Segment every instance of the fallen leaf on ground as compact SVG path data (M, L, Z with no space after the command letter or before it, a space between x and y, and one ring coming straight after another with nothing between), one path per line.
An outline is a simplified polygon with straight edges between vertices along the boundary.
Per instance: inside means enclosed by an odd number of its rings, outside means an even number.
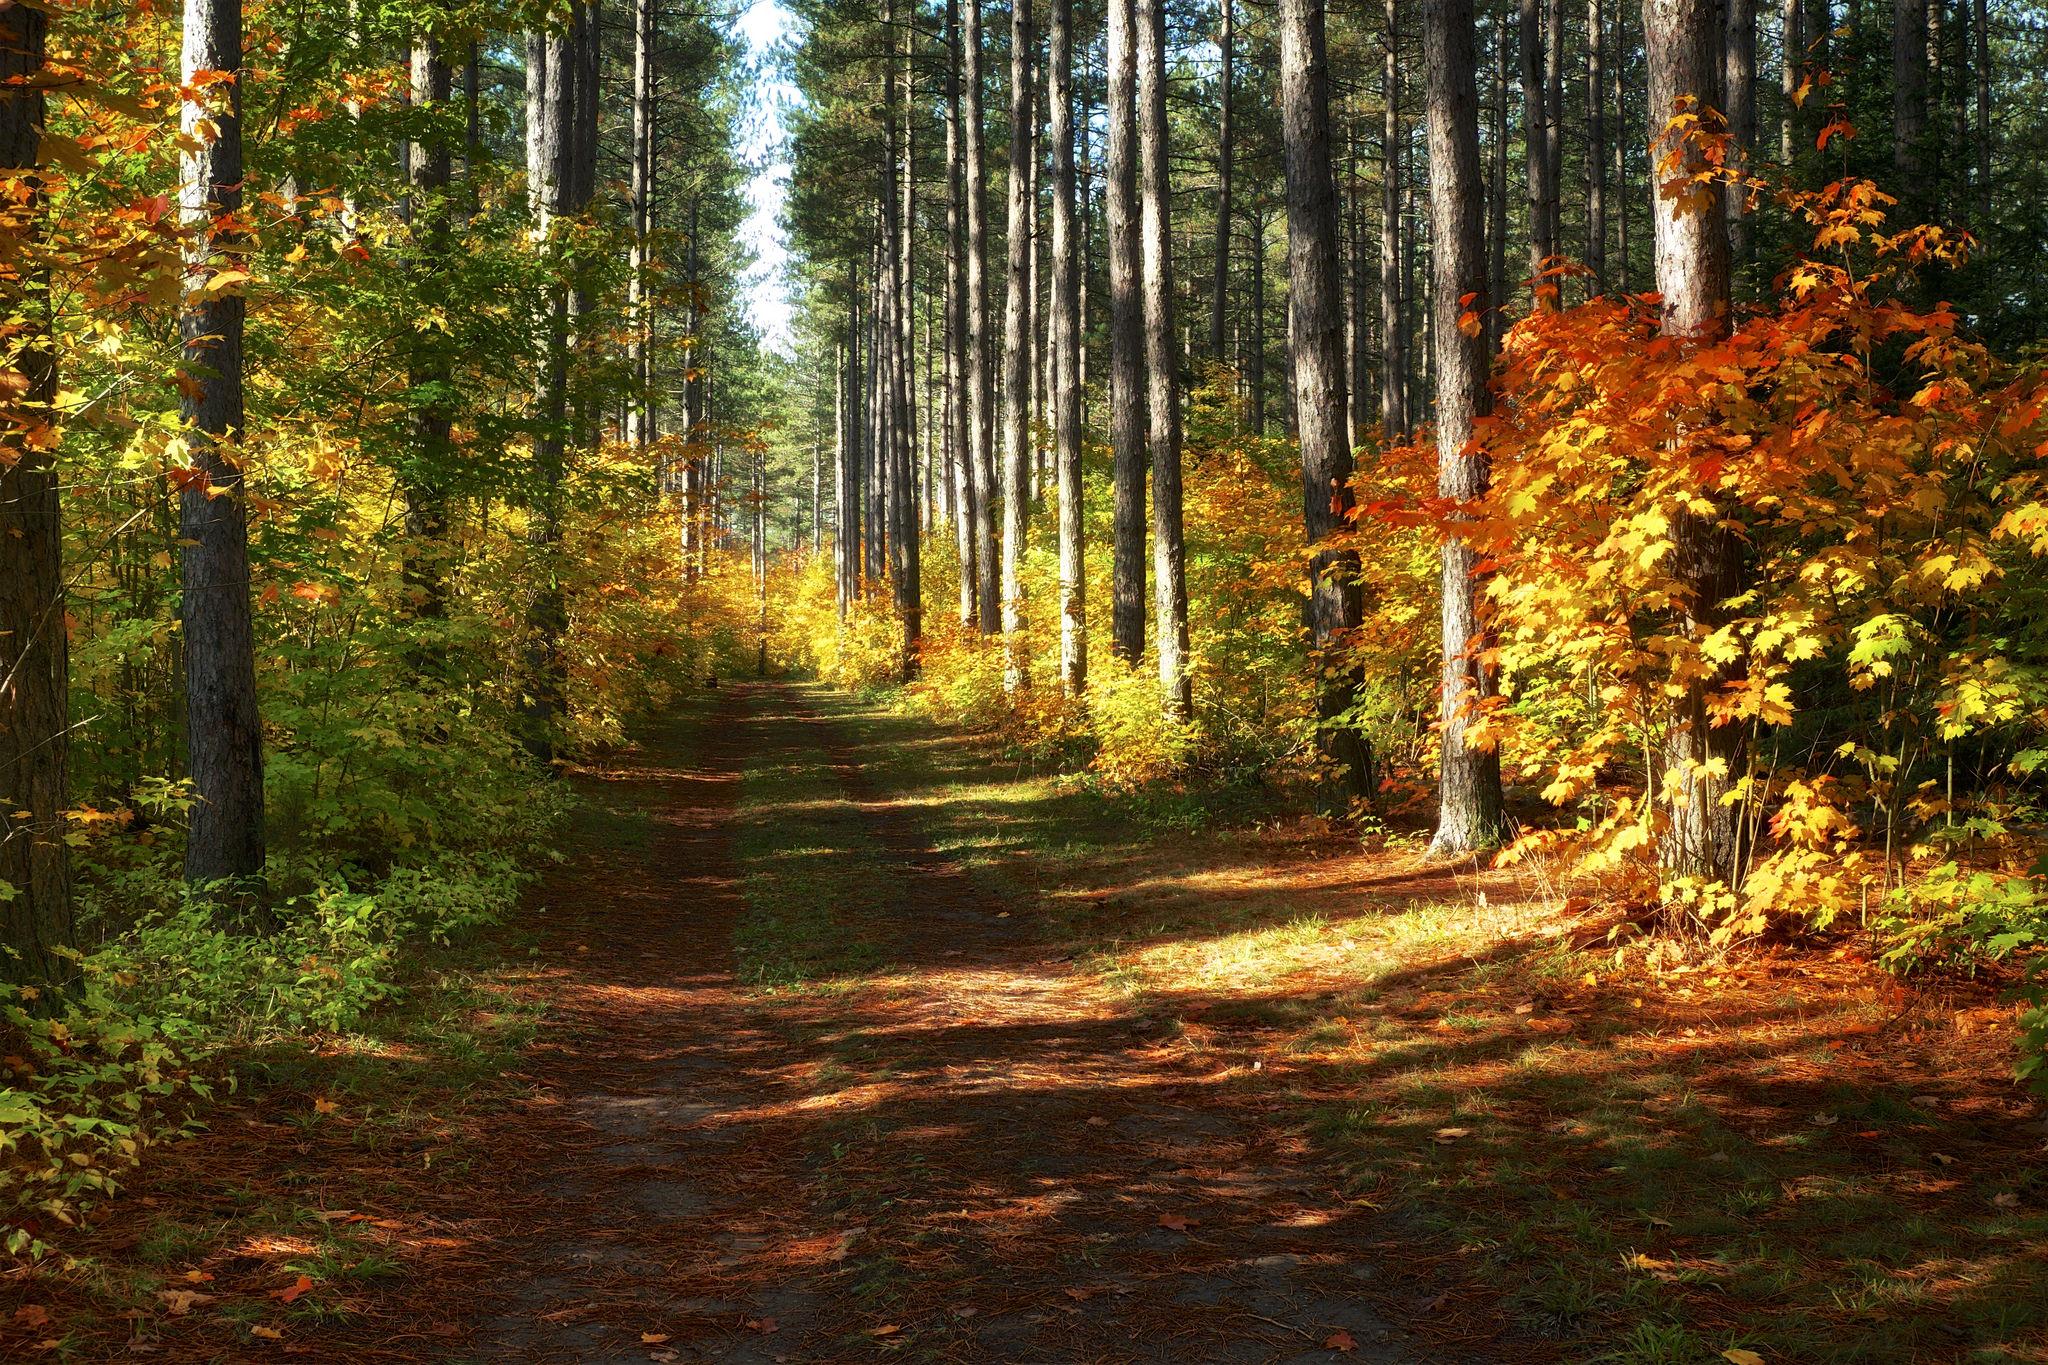
M1722 1352L1722 1357L1733 1365L1765 1365L1764 1358L1757 1352L1744 1348L1730 1348Z
M1440 1144L1449 1144L1470 1135L1471 1129L1462 1127L1445 1127L1437 1130L1434 1136L1434 1141Z
M275 1292L275 1297L285 1304L292 1303L313 1289L313 1281L309 1276L300 1275L293 1285Z
M281 1330L258 1324L250 1328L251 1336L266 1340L282 1340L284 1335Z
M772 1334L778 1330L778 1324L775 1318L770 1317L755 1319L749 1319L744 1324L747 1329L766 1335Z
M901 1331L900 1326L895 1324L887 1324L870 1330L869 1335L873 1337L885 1337L897 1334Z
M1158 1225L1169 1230L1184 1232L1191 1226L1198 1225L1199 1220L1191 1219L1183 1215L1169 1213L1160 1215L1158 1219Z
M159 1291L159 1296L165 1303L170 1315L175 1317L185 1315L195 1306L212 1301L215 1296L194 1291L178 1290Z
M671 1340L670 1334L660 1333L643 1332L640 1337L642 1344L657 1345Z
M316 1097L313 1103L315 1113L327 1114L337 1112L339 1107L338 1103L325 1097Z
M26 1328L42 1327L52 1321L48 1311L40 1305L25 1305L16 1309L13 1315L14 1324Z
M1340 1353L1350 1353L1356 1349L1357 1343L1354 1337L1346 1331L1340 1330L1330 1335L1323 1343L1325 1348Z

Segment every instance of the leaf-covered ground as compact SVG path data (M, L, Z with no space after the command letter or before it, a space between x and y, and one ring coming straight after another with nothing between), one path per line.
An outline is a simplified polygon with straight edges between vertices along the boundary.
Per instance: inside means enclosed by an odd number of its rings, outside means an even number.
M1070 783L1020 772L961 739L818 688L732 685L698 699L580 785L590 801L566 855L490 962L423 963L419 987L372 1032L311 1054L254 1059L205 1134L154 1155L131 1190L51 1261L0 1280L0 1352L75 1358L569 1360L1318 1360L1919 1361L2048 1359L2048 1189L2040 1114L2006 1084L2010 1013L1988 995L1908 995L1859 962L1853 943L1653 972L1616 965L1598 896L1376 852L1301 827L1222 829L1195 797L1115 804Z

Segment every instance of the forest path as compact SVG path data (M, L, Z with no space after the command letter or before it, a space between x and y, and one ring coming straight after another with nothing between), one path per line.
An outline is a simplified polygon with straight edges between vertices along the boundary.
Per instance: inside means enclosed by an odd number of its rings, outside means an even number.
M604 811L542 893L560 923L562 961L543 978L553 1019L533 1057L538 1096L494 1134L506 1180L496 1202L520 1231L496 1237L482 1285L487 1319L464 1332L474 1359L810 1361L865 1359L1104 1361L1444 1360L1474 1358L1411 1342L1384 1319L1358 1215L1308 1159L1302 1138L1242 1101L1212 1063L1194 1064L1095 975L1078 971L1033 931L1031 868L1014 868L995 885L939 849L927 822L949 793L914 767L919 745L956 743L925 731L844 724L848 703L818 689L734 684L660 728L585 787Z

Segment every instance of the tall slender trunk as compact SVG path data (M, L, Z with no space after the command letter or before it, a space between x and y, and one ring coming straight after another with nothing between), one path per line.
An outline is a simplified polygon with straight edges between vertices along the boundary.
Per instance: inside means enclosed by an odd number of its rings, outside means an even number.
M1078 696L1086 687L1087 661L1080 382L1078 373L1080 342L1073 59L1073 0L1051 0L1048 64L1049 132L1054 163L1050 249L1051 419L1057 484L1060 605L1060 672L1062 687L1069 696Z
M1225 325L1229 287L1234 147L1233 142L1234 0L1219 0L1220 20L1218 42L1220 66L1219 75L1218 182L1209 335L1209 352L1212 362L1220 366L1225 360Z
M1397 439L1407 428L1407 400L1405 380L1407 367L1405 320L1401 310L1400 257L1400 181L1401 155L1399 34L1397 0L1384 0L1383 102L1384 112L1381 146L1381 222L1380 261L1381 283L1381 420L1388 437Z
M655 439L654 391L650 369L652 323L650 293L652 260L651 237L655 166L655 45L657 0L634 0L633 117L630 192L631 240L628 285L629 357L633 386L628 396L627 441L638 448Z
M1660 849L1665 872L1675 878L1735 884L1740 875L1740 811L1731 796L1742 774L1743 732L1741 725L1710 723L1707 701L1728 679L1724 670L1689 680L1670 720L1664 748L1664 772L1653 777L1651 788L1663 793L1668 820ZM1659 195L1653 202L1656 278L1663 301L1662 331L1686 345L1714 341L1729 325L1730 263L1720 204L1710 198L1705 213L1678 208L1679 200ZM1654 165L1675 153L1679 160L1671 178L1700 176L1706 161L1696 143L1678 142L1662 133L1663 121L1684 97L1712 107L1721 70L1721 34L1716 0L1647 0L1644 13ZM1727 603L1741 591L1744 574L1740 541L1728 524L1729 508L1703 514L1686 507L1673 514L1673 572L1688 594L1679 611L1684 636L1697 642L1728 623ZM1717 181L1697 181L1716 200L1721 192Z
M1107 162L1105 189L1109 279L1109 416L1113 489L1112 532L1112 651L1132 665L1143 657L1145 628L1145 531L1146 505L1144 335L1137 187L1136 44L1134 0L1108 0Z
M846 340L835 347L835 566L836 604L841 622L847 619L857 595L857 560L859 505L858 454L853 415L858 403L852 376L857 364L857 325L849 308Z
M1920 145L1926 133L1928 68L1927 47L1929 0L1893 0L1892 89L1894 169L1900 177L1902 192L1918 188L1907 181L1918 172L1922 159Z
M429 329L407 337L409 384L416 405L412 417L412 452L402 486L406 540L403 575L411 612L433 620L445 615L448 514L446 480L453 467L452 409L447 397L452 366L445 334ZM414 238L414 267L419 273L421 298L438 306L446 306L445 285L452 226L449 199L452 158L446 140L438 135L429 141L412 143L407 154L411 196L407 216ZM439 112L451 96L451 74L438 36L424 31L414 37L410 57L411 100L415 109ZM417 651L419 663L428 664L431 651Z
M1563 253L1562 212L1562 127L1564 115L1564 0L1543 0L1546 37L1544 48L1545 98L1545 163L1544 204L1546 219L1545 232L1554 253Z
M1249 398L1251 434L1262 437L1266 434L1267 412L1266 361L1267 357L1266 312L1266 241L1267 223L1265 202L1255 200L1251 214L1250 342L1247 349L1246 382Z
M1349 259L1346 277L1347 385L1347 405L1350 413L1349 438L1353 450L1369 443L1377 397L1370 379L1370 342L1368 314L1368 254L1361 168L1361 136L1355 100L1347 104L1346 128Z
M1289 334L1306 540L1314 548L1348 525L1353 516L1352 457L1344 422L1346 384L1337 241L1337 218L1330 147L1329 78L1324 0L1280 0L1281 111L1288 210ZM1362 683L1362 671L1344 658L1363 619L1356 552L1322 548L1310 559L1309 620L1319 677L1317 743L1341 806L1369 797L1374 787L1370 750L1361 731L1349 719Z
M1795 101L1801 80L1805 40L1803 29L1802 0L1781 0L1781 96L1779 136L1779 163L1787 167L1792 163L1795 151L1795 122L1798 110Z
M1005 688L1016 689L1025 682L1024 604L1021 570L1029 512L1031 352L1030 319L1030 175L1033 141L1030 59L1033 45L1032 0L1011 0L1011 141L1008 178L1007 265L1005 323L1005 376L1002 399L1004 442L1002 471L1003 529L1001 548L1002 628L1006 653Z
M1619 289L1626 294L1631 286L1630 224L1629 205L1634 202L1629 179L1629 148L1634 139L1624 132L1630 125L1625 74L1629 56L1628 23L1629 4L1622 3L1615 6L1614 53L1611 83L1613 105L1618 131L1612 139L1616 211L1614 215L1617 281Z
M889 239L885 249L892 326L889 399L892 405L889 425L892 435L889 492L894 602L901 628L899 675L906 683L917 675L921 667L922 615L920 544L916 478L913 385L914 160L911 128L903 112L914 92L914 26L906 25L902 32L901 95L893 61L886 104L892 175L885 178L884 201L892 206L884 222ZM885 29L895 30L895 2L890 0L885 9Z
M1723 0L1725 11L1722 100L1728 128L1735 144L1730 159L1753 155L1758 131L1756 100L1756 0ZM1749 230L1744 193L1724 191L1724 202L1734 268L1739 270L1749 254Z
M1989 33L1987 0L1973 0L1972 33L1974 45L1974 149L1979 213L1988 221L1992 212L1993 183L1992 178L1993 141L1992 124L1992 65Z
M1485 453L1470 449L1476 420L1488 411L1488 348L1481 328L1465 324L1468 314L1483 314L1488 304L1483 222L1484 199L1479 160L1473 0L1430 0L1425 12L1425 28L1432 264L1439 497L1464 505L1485 496L1491 475ZM1439 816L1431 852L1460 854L1494 845L1503 838L1504 822L1499 758L1492 746L1475 746L1468 737L1477 708L1492 689L1481 656L1486 637L1478 616L1478 553L1453 532L1442 546L1442 649Z
M1586 263L1592 274L1594 291L1599 294L1607 293L1605 192L1607 164L1605 141L1604 23L1601 0L1587 0L1585 91L1587 126L1587 151L1585 161L1587 186ZM1754 0L1729 0L1731 11L1738 4L1753 4Z
M244 244L238 227L243 200L242 86L240 80L213 86L214 107L188 99L180 120L189 148L181 162L182 214L188 235L187 278L194 286L185 302L180 327L189 372L183 409L197 473L180 495L181 609L188 724L188 769L194 792L184 871L193 886L231 881L237 899L260 895L265 856L264 790L261 719L256 688L244 474L237 448L245 433L243 378L244 299L238 288L206 288L214 277L240 265ZM188 88L199 71L243 72L241 0L185 0L182 69ZM198 135L202 120L214 125L211 138Z
M970 451L976 548L974 557L978 619L981 632L993 635L1001 628L1001 613L994 513L996 487L994 448L994 403L987 273L986 175L981 0L964 0L963 76L967 252L966 290Z
M1189 631L1182 504L1182 422L1174 315L1169 128L1167 112L1165 0L1136 0L1137 109L1140 135L1140 222L1150 455L1153 502L1153 567L1162 711L1168 723L1184 723L1192 714Z
M962 159L964 144L961 107L960 0L946 0L945 37L949 56L946 66L946 91L948 200L947 217L949 285L947 300L949 449L952 465L955 539L959 564L958 614L963 630L978 626L978 495L972 439L970 386L976 382L969 335L968 254L964 237L967 189Z
M1489 355L1499 352L1506 325L1507 282L1508 184L1508 53L1509 29L1504 15L1496 13L1493 19L1491 124L1488 211L1488 281L1486 327Z
M73 975L66 954L76 940L65 814L68 807L68 654L62 555L62 504L50 421L57 388L47 280L16 271L0 278L0 315L12 320L10 384L0 414L0 886L0 979L19 984L58 982ZM19 232L40 232L43 211L41 135L45 120L45 96L35 83L45 72L48 17L44 10L10 0L0 4L0 80L14 85L0 101L0 169L29 197Z
M1529 274L1539 282L1534 286L1533 304L1539 310L1555 302L1554 287L1539 279L1558 246L1550 235L1546 191L1548 181L1546 96L1544 79L1545 61L1544 0L1518 0L1519 72L1523 109L1522 128L1525 156L1529 242Z

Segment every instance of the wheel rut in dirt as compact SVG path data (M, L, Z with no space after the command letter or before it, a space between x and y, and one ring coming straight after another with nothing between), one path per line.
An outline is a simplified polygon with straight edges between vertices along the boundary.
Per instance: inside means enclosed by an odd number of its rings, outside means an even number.
M469 1339L482 1359L812 1361L855 1359L1283 1361L1487 1359L1428 1337L1425 1307L1380 1272L1364 1249L1383 1239L1264 1101L1210 1063L1191 1063L1162 1030L1034 936L1027 906L936 849L911 792L876 738L841 722L801 688L728 685L709 709L661 730L593 785L610 814L545 889L561 938L562 966L546 986L555 1022L532 1060L538 1097L504 1125L501 1160L520 1163L504 1194L519 1232L500 1239L486 1315ZM732 945L763 915L764 857L743 847L746 829L794 820L813 886L861 876L884 889L858 923L869 955L860 971L773 991L747 981ZM755 776L796 768L829 773L827 797L782 805L750 795Z

